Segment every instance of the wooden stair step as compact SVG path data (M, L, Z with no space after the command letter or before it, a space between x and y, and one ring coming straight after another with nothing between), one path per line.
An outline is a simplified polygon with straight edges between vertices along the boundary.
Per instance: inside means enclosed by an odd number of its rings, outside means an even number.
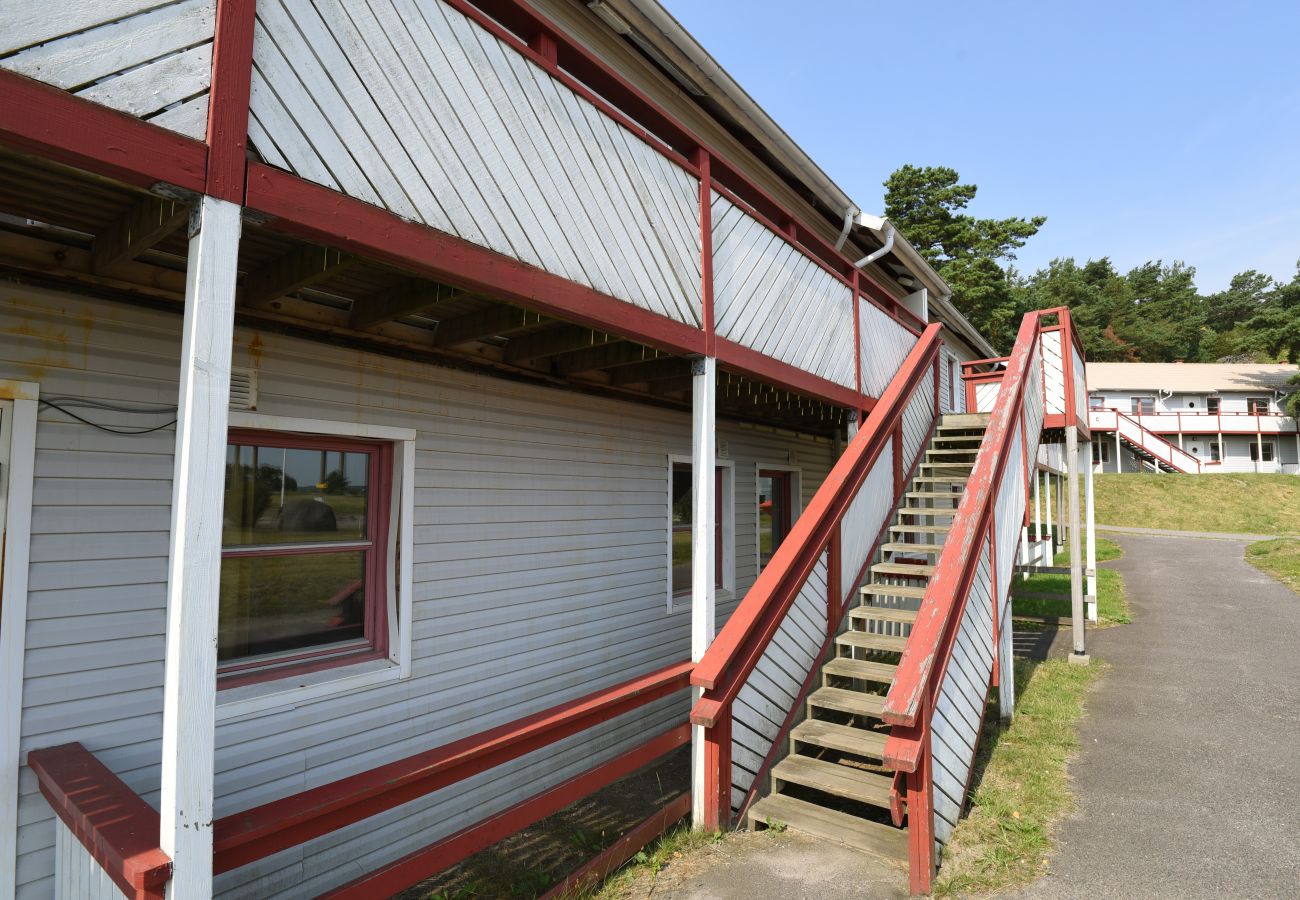
M946 533L952 529L947 525L919 525L897 524L890 526L890 531L900 533L934 533L932 534Z
M945 508L935 507L919 507L907 506L898 508L899 513L905 515L935 515L948 517L952 517L956 511L956 507Z
M966 484L969 480L969 476L942 476L936 475L932 476L924 475L919 475L913 478L913 482L923 483Z
M1068 627L1072 625L1072 618L1067 616L1057 616L1030 614L1018 614L1013 612L1012 617L1013 621L1026 621L1061 627Z
M796 798L778 794L765 797L750 808L748 815L751 830L770 822L781 822L800 832L893 860L906 862L908 858L908 837L906 829L899 829L846 813L833 810Z
M875 773L859 768L799 755L789 755L772 769L772 777L775 782L789 782L830 794L863 803L888 808L890 804L890 792L892 785L892 776Z
M866 621L882 621L906 623L911 623L915 621L918 611L897 608L866 605L853 607L850 611L850 617L855 620Z
M917 499L943 499L960 501L964 494L962 491L909 491L905 493L906 497Z
M808 719L796 726L790 734L792 741L870 758L882 758L888 734L881 732L818 720Z
M942 551L944 544L928 544L897 542L893 542L880 545L880 549L885 552L912 553L923 555L937 555Z
M826 662L822 669L823 674L890 685L893 681L897 667L891 664L852 659L845 657L837 657Z
M1018 565L1014 567L1017 574L1041 574L1068 575L1072 572L1069 566L1046 566Z
M944 413L940 421L941 426L971 427L969 426L987 427L991 419L991 413L971 413Z
M879 718L883 707L885 697L877 695L839 688L821 687L811 693L808 698L809 707L833 710L838 712L867 717Z
M907 638L899 636L880 634L850 630L837 635L835 642L837 646L868 650L877 650L891 652L901 652L907 643Z
M940 469L973 468L974 462L954 462L947 462L933 463L925 462L921 463L920 468L925 469Z
M899 563L879 563L871 566L871 571L876 574L895 575L913 578L927 578L934 573L934 565L923 565Z
M924 586L886 584L882 583L870 583L861 587L861 593L865 596L888 596L919 599L924 597L926 590Z
M984 435L983 433L975 434L941 434L934 436L933 443L943 443L948 444L953 443L982 442Z
M931 449L927 451L927 457L940 456L967 456L978 453L979 447L975 447L967 449Z

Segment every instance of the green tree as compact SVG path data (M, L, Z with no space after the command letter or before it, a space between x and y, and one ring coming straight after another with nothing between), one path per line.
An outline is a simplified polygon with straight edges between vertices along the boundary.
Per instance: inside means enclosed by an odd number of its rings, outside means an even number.
M894 172L885 182L885 213L953 289L956 305L995 346L1009 347L1023 312L1012 276L1003 266L1014 259L1016 251L1045 224L1046 217L993 219L979 219L964 211L977 194L976 185L960 183L958 172L950 168L905 165Z

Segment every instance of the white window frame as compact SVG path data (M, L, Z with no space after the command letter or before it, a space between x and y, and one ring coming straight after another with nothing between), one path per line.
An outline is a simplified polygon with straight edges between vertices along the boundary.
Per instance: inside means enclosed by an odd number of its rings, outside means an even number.
M1273 463L1278 461L1278 451L1276 441L1272 439L1250 439L1248 452L1252 463ZM1264 450L1268 451L1269 458L1265 458Z
M761 570L760 562L761 552L759 518L758 480L760 471L779 471L792 473L791 486L791 527L796 522L802 513L803 506L802 495L802 468L797 465L756 462L754 466L754 498L753 502L754 516L754 570L756 579Z
M735 593L735 546L736 542L735 521L735 465L733 459L715 458L715 468L723 469L721 507L724 513L722 525L722 558L721 562L722 584L716 591L717 600L729 600ZM690 594L675 595L672 588L673 565L672 560L673 529L672 516L672 487L674 467L678 465L693 466L693 459L690 455L668 454L666 470L665 544L666 604L668 614L690 610ZM674 603L680 599L686 599L686 603Z
M393 493L390 505L390 534L396 535L395 556L388 557L389 649L387 658L354 663L218 691L216 717L219 722L359 690L410 677L412 668L413 547L416 429L270 415L261 413L230 411L228 428L248 429L384 441L393 444Z
M9 457L5 472L0 473L5 479L6 500L2 550L4 556L3 579L0 591L4 603L0 605L0 897L12 897L15 891L22 712L31 522L33 496L39 384L0 379L0 399L12 401L11 420L7 425L9 436Z

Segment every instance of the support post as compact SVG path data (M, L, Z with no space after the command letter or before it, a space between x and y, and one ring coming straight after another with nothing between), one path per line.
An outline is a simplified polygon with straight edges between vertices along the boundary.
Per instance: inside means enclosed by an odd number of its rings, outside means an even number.
M1057 519L1055 531L1055 543L1053 551L1054 556L1064 550L1068 536L1066 516L1066 498L1067 478L1057 474L1054 479L1056 491L1056 513ZM1069 470L1070 463L1067 459L1067 474Z
M1044 485L1043 492L1045 499L1045 525L1046 529L1048 557L1046 564L1053 565L1056 544L1055 525L1052 509L1052 473L1045 471L1042 476Z
M715 635L716 509L715 487L716 483L716 358L704 357L692 361L693 391L692 420L692 557L691 658L695 664L702 659ZM729 755L729 736L726 754L721 754L716 745L720 733L729 729L714 727L710 736L702 726L692 726L692 766L693 822L698 827L726 827L718 819L730 813L715 809L724 779L729 785L730 765L722 772L720 756ZM692 703L698 703L702 689L693 687ZM709 738L715 745L710 753Z
M1097 575L1094 479L1093 467L1089 464L1085 469L1086 557L1087 578L1086 589L1087 616L1089 621L1096 623L1098 619L1098 579Z
M176 432L169 566L160 799L160 848L173 859L173 873L166 892L170 898L208 897L212 895L214 750L218 619L225 456L241 207L236 204L204 195L191 215Z
M1116 473L1122 473L1122 446L1119 430L1118 414L1117 417L1115 439L1115 445Z
M1072 662L1088 663L1088 658L1086 654L1082 570L1082 544L1080 504L1078 428L1072 424L1066 427L1066 462L1067 468L1070 529L1070 569L1073 641L1073 652L1070 658Z
M1035 534L1035 549L1036 559L1041 555L1041 543L1044 532L1044 524L1041 494L1041 480L1040 473L1035 469L1033 478L1034 486L1034 494L1033 498L1034 506Z
M928 727L922 730L922 746L915 772L907 774L907 819L909 854L909 890L912 895L928 894L936 868L932 787L932 766L930 748L931 733ZM928 721L928 699L923 701L918 713L918 722Z

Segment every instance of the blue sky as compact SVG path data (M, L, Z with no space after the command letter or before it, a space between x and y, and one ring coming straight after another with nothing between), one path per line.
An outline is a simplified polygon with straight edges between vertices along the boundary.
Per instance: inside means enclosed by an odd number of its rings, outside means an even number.
M882 211L882 179L902 163L951 166L980 188L971 212L981 216L1048 215L1048 225L1020 252L1017 267L1030 271L1058 256L1111 257L1122 270L1150 259L1181 260L1197 267L1197 285L1205 292L1223 289L1235 272L1253 268L1289 281L1300 256L1300 1L1223 4L1196 2L967 2L883 3L846 0L665 0L667 8L864 210Z

